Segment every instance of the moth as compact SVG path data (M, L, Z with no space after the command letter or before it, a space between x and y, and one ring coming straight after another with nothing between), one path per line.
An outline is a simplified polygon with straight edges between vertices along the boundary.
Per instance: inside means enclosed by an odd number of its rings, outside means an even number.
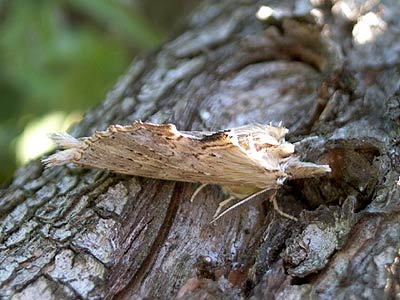
M202 183L201 188L208 184L216 184L222 186L224 191L231 196L221 203L215 216L215 220L237 206L247 202L256 196L266 191L276 191L286 180L311 177L323 175L331 171L329 166L300 161L294 153L294 145L285 141L285 136L288 131L285 127L259 124L244 126L216 132L194 131L178 131L174 124L153 124L136 121L130 126L111 125L106 131L96 132L93 136L77 139L65 133L53 134L51 137L56 144L65 150L55 153L42 161L46 166L50 167L72 163L79 167L109 170L118 173L167 180L197 183ZM240 201L220 214L221 208L234 199ZM272 196L275 209L281 214L289 218L293 217L281 211L276 203L276 199ZM198 193L199 189L193 194L192 199Z

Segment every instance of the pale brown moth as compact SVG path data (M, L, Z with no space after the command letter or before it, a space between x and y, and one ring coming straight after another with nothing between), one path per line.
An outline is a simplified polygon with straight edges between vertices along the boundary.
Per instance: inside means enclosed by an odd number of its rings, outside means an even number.
M51 137L57 145L65 150L56 153L43 160L44 164L49 167L71 163L81 167L109 170L118 173L168 180L199 183L220 185L231 197L221 203L215 217L214 221L233 208L246 202L265 191L278 189L285 180L318 176L331 171L329 166L300 161L294 154L294 145L285 141L286 128L260 124L244 126L227 130L215 132L178 131L173 124L164 124L160 125L135 121L131 126L112 125L105 131L96 133L92 136L77 139L67 134L53 134ZM219 213L222 207L233 199L242 200L223 212ZM277 206L275 197L272 197L275 209L281 214L290 218L294 218L282 212Z

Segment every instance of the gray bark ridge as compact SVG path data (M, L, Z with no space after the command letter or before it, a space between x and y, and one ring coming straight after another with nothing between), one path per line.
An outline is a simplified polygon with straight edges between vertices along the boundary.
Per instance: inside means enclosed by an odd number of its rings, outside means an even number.
M71 131L74 136L88 136L113 124L128 124L138 119L155 123L173 123L181 130L214 130L254 123L281 122L290 129L289 141L297 142L296 148L303 160L330 164L333 173L326 177L288 182L278 193L279 206L286 212L300 218L298 222L280 217L260 195L260 204L243 208L213 224L208 224L224 195L218 187L208 186L192 202L188 201L196 188L193 184L125 176L102 171L78 169L72 166L45 169L37 160L17 170L12 182L0 191L0 299L349 299L397 299L399 291L399 250L400 244L399 189L396 183L400 172L399 131L400 117L398 32L400 28L400 6L390 0L364 4L354 1L323 2L314 7L306 1L279 1L270 6L271 16L262 22L254 16L261 4L251 1L210 1L197 8L188 19L183 32L166 43L156 53L136 59L101 105L87 112L83 121Z

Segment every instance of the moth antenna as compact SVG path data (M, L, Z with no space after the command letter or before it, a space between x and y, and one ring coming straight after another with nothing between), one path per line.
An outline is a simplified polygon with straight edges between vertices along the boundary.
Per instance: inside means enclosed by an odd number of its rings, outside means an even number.
M201 184L195 191L192 195L190 199L190 202L193 202L195 198L203 188L204 188L209 184Z
M234 209L250 201L255 197L271 189L264 189L249 196L243 199L237 203L233 205L218 215L217 216L218 209L215 216L214 214L214 219L209 223L211 224L215 222L223 216ZM276 190L272 196L271 195L270 201L272 201L274 209L282 216L295 221L299 220L293 216L282 211L279 207L277 201L276 195L277 191ZM223 202L227 202L225 201L227 200L223 201Z
M269 188L267 188L253 194L241 200L237 203L233 205L218 215L214 217L214 219L209 223L211 224L213 223L229 212L238 207L248 202L257 196L269 190L272 190Z

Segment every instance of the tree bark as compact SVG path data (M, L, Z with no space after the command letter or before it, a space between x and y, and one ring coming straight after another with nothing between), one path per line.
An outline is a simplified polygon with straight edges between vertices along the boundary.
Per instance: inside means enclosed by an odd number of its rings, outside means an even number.
M400 159L398 141L400 119L399 90L399 53L400 5L394 1L315 1L315 7L304 0L271 2L272 16L262 22L254 16L261 4L255 1L218 1L204 2L188 19L182 33L166 43L156 52L137 59L101 105L87 112L82 122L71 131L74 136L87 136L112 124L127 124L137 119L158 123L173 123L181 130L216 130L254 123L281 122L291 130L288 139L296 143L296 150L304 160L329 164L333 170L329 176L288 182L278 193L279 206L286 212L300 218L297 222L282 217L274 211L268 201L242 208L211 225L212 216L224 195L218 187L209 186L198 195L192 204L189 200L197 185L125 176L103 171L83 170L71 166L44 169L40 161L35 161L18 170L12 182L1 191L0 299L181 299L398 299L400 291L400 228L398 176Z

